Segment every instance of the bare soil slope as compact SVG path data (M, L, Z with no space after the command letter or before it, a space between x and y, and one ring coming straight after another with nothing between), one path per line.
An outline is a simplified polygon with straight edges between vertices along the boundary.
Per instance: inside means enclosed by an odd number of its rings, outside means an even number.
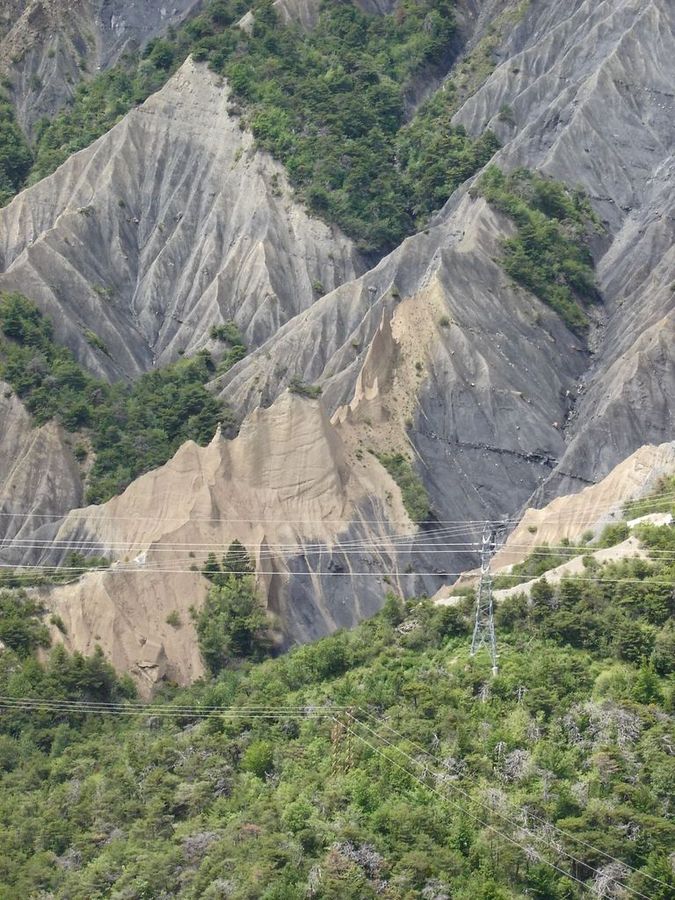
M208 345L210 326L233 318L249 344L259 345L291 317L312 304L318 295L355 276L364 267L351 242L334 229L308 216L292 198L282 166L253 147L253 138L228 111L228 91L211 71L188 60L166 86L90 147L74 155L52 175L20 194L0 214L0 289L20 289L55 320L57 338L69 346L89 369L110 378L133 376ZM108 353L90 345L84 334L90 329L103 340Z
M50 118L71 99L79 82L116 62L124 52L140 48L151 38L177 24L193 9L199 5L199 0L172 0L171 5L139 0L7 0L0 11L0 74L11 84L10 93L16 107L18 120L28 133L43 116Z

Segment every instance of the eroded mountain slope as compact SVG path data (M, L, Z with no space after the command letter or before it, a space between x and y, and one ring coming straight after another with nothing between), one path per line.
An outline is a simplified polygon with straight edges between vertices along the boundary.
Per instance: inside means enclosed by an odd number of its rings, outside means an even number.
M572 489L568 471L590 480L601 475L647 440L657 443L673 435L675 299L670 288L675 270L674 114L675 9L667 0L607 0L595 3L578 1L560 10L553 3L535 4L507 38L502 52L507 58L455 117L471 131L491 123L505 143L499 160L509 168L518 165L535 167L569 184L582 186L607 224L611 245L598 254L598 280L604 303L604 321L595 341L597 351L568 435L566 452L544 495Z
M198 0L172 0L171 6L155 3L140 3L133 0L10 0L0 15L0 74L11 83L11 94L21 124L28 133L42 117L51 117L72 97L79 81L115 63L124 52L142 47L149 39L181 21L191 10L199 5Z
M210 550L221 556L235 537L245 545L256 564L259 589L276 624L282 645L311 639L357 622L379 609L385 588L410 591L419 578L392 571L418 570L414 527L398 498L396 484L370 453L357 462L350 458L349 442L331 425L319 403L287 392L269 409L256 409L244 423L237 438L228 442L218 433L206 449L188 441L168 464L138 479L120 496L103 505L74 510L60 525L50 551L36 553L43 563L55 564L73 549L105 555L114 562L110 570L87 573L78 584L61 586L42 593L47 606L62 618L66 630L52 629L54 638L75 649L89 652L100 642L116 666L133 673L145 690L161 676L184 683L201 672L189 607L201 605L208 584L199 571ZM182 623L178 628L165 621L174 610Z
M418 466L428 486L434 510L440 519L475 519L514 511L524 503L565 449L562 425L577 389L577 382L588 363L587 354L557 316L529 293L512 285L493 258L499 255L498 241L510 225L483 201L466 196L459 200L453 215L426 234L414 235L370 273L320 300L312 309L286 326L267 346L221 379L223 392L251 409L275 394L294 376L323 385L324 404L341 419L343 405L351 404L348 418L364 450L373 445L383 452L412 445ZM267 364L267 352L289 361L284 376ZM362 383L371 383L371 397L363 396ZM383 321L389 330L384 339L381 332Z
M58 339L69 346L90 370L111 378L135 375L207 345L211 325L234 319L248 344L259 345L292 316L311 305L318 295L357 274L363 266L350 241L330 227L310 217L291 199L283 169L265 154L255 151L252 138L228 112L228 91L214 74L188 60L167 85L88 149L74 155L51 176L19 195L0 215L0 289L21 290L53 318ZM108 352L93 346L86 339L87 330L99 335Z
M429 590L475 562L475 556L442 546L444 525L517 514L523 505L594 483L645 442L672 440L673 348L672 120L665 84L675 76L671 5L662 0L553 3L532 4L496 52L503 61L455 118L475 133L489 122L499 129L504 146L496 161L506 169L522 164L586 189L607 227L593 244L603 304L589 311L594 323L588 343L572 333L548 306L509 279L499 264L502 239L512 233L512 221L465 188L457 192L425 232L411 237L370 272L348 280L358 265L347 241L337 264L330 231L296 211L298 226L273 267L259 264L280 240L247 252L254 199L265 196L263 218L278 223L289 200L273 196L284 178L274 166L254 182L226 181L224 191L244 188L233 208L216 205L202 220L196 211L210 206L209 195L184 177L187 164L209 168L209 186L238 164L233 147L215 153L206 139L185 149L176 120L200 131L193 117L185 119L172 81L161 94L53 176L18 198L5 214L12 228L1 284L21 288L47 309L61 312L61 334L91 366L111 375L136 371L202 345L209 323L234 316L256 350L213 385L249 418L233 445L218 440L204 451L187 444L167 466L138 480L117 501L72 515L58 533L64 544L42 561L55 562L73 542L145 567L156 543L168 556L186 541L223 546L236 536L253 548L261 579L272 556L274 573L264 587L287 643L350 624L379 606L387 589L386 571L414 571L393 584L402 591ZM120 622L126 617L144 577L174 605L175 572L130 573L90 573L78 587L59 588L59 610L85 601L88 582L111 604L120 585ZM433 522L413 538L397 487L370 451L409 453L430 494ZM83 344L79 315L92 324L105 306L86 283L112 289L102 337L114 347L115 366ZM247 289L220 295L207 279L230 248L232 272L245 273ZM352 540L377 548L370 569L359 575L345 551ZM83 313L70 306L67 292L54 293L52 272L72 271ZM285 392L293 380L322 388L320 401L301 401ZM182 603L205 589L198 574L180 573ZM138 143L147 109L156 122L147 156ZM188 63L178 77L199 85L213 77ZM122 664L144 668L148 655L136 642ZM116 172L115 157L133 161L130 172L152 172L129 185L129 174ZM149 197L158 184L162 209L133 207L136 196ZM158 132L172 147L159 173L155 163ZM245 520L241 529L212 530L202 520ZM57 219L39 202L51 189L62 206ZM167 525L168 509L187 503L178 529ZM315 276L334 289L319 299L307 288ZM242 211L240 240L232 247L232 209ZM135 261L118 288L117 270L128 271L115 246ZM194 251L200 262L181 253L200 223ZM264 296L271 289L282 312L275 319ZM107 178L114 184L97 202L90 199ZM322 465L309 464L307 448L317 448ZM191 275L172 279L170 261ZM164 200L177 182L181 203ZM195 274L207 272L206 287L194 288ZM69 228L83 245L71 254ZM91 620L80 645L91 647ZM91 248L107 248L101 263ZM238 457L245 450L258 469ZM117 212L118 196L131 208ZM235 128L224 112L222 127Z
M455 339L470 344L472 367L461 373L464 394L459 404L453 394L456 349L439 327L431 354L437 361L419 380L416 410L398 436L414 445L440 515L447 517L468 490L477 492L470 511L493 515L514 512L526 492L549 475L546 493L573 489L604 474L646 440L658 443L672 436L673 356L673 266L672 119L665 85L673 80L672 6L664 2L637 3L609 0L602 4L575 2L573 9L550 3L530 7L498 53L508 58L456 115L456 120L475 130L507 118L505 100L513 99L515 124L499 126L505 145L496 160L502 166L526 165L585 188L608 225L604 238L597 240L598 279L604 302L587 352L580 340L550 324L543 304L510 285L491 260L499 254L497 239L509 230L481 200L453 197L428 233L411 238L362 279L344 286L283 328L264 348L264 356L294 360L283 378L256 354L225 377L221 386L247 407L277 394L293 375L322 383L331 410L348 401L383 312L412 302L434 283L440 292L436 313L455 321ZM530 400L526 414L480 395L490 381L505 392L519 390ZM501 478L501 465L515 450L522 454L514 471ZM417 354L417 334L413 329L400 351ZM472 459L465 477L454 471L456 459ZM533 325L524 341L516 337L528 315ZM555 357L555 378L547 377L547 361ZM457 429L457 408L469 412ZM612 144L611 159L604 163L608 138ZM485 378L477 377L480 359Z

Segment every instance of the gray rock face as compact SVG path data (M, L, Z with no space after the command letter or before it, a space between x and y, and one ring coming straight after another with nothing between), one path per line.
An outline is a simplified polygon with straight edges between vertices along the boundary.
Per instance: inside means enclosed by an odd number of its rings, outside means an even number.
M259 345L295 314L309 307L318 295L357 275L364 267L351 242L334 229L308 216L292 199L282 167L254 149L252 136L228 112L228 93L214 74L188 60L168 84L89 148L74 155L57 172L19 195L0 215L0 289L20 289L54 319L57 335L90 370L109 378L130 377L208 345L210 326L233 318L250 346ZM104 341L108 354L88 344L85 332L93 331Z
M12 85L11 92L20 124L29 134L40 117L51 117L71 99L79 81L115 64L124 52L137 49L172 25L180 23L190 11L199 6L199 0L172 0L170 5L140 0L10 0L4 13L0 15L0 73L9 79Z
M492 391L521 391L530 401L523 411L485 400L475 371L467 370L462 398L458 402L453 372L456 350L447 338L434 344L428 378L421 386L414 425L409 435L442 517L466 505L465 492L475 496L469 507L477 514L513 513L539 484L542 496L569 491L602 476L645 441L659 443L672 437L675 376L673 361L673 230L672 93L675 53L672 4L610 1L600 3L578 2L570 9L551 2L531 6L498 52L505 60L458 113L455 120L476 133L488 124L498 130L505 146L496 159L502 166L526 165L586 189L608 228L605 243L597 248L598 278L605 302L589 354L562 326L549 323L544 305L510 286L491 262L498 253L496 238L508 230L506 220L489 226L494 213L467 199L452 198L427 234L414 236L359 281L345 285L284 327L264 348L264 357L292 359L294 364L282 378L254 355L224 378L221 388L246 408L275 396L293 374L325 384L324 394L334 409L348 399L383 310L397 307L390 286L403 298L415 296L432 282L440 285L446 314L458 322L473 361L480 361ZM517 334L525 316L545 317L523 340ZM517 125L505 125L498 117L505 104L512 108ZM460 420L457 405L468 413Z
M527 165L586 190L599 214L607 222L610 244L598 257L598 279L604 302L605 318L595 338L596 352L584 379L583 392L568 430L565 451L542 496L546 497L573 489L568 472L591 480L603 475L643 443L667 441L673 435L675 296L670 288L675 272L675 164L672 155L675 133L675 7L666 0L606 0L594 3L577 1L561 10L552 3L535 4L508 38L502 52L505 60L455 118L474 132L489 123L506 143L499 159L504 166ZM502 106L510 106L516 125L505 125L498 120Z
M373 270L318 301L310 310L288 323L274 338L218 381L223 394L248 410L277 396L294 376L323 386L324 402L332 413L353 399L358 381L370 364L370 349L383 318L392 321L392 352L399 356L390 376L378 378L378 389L392 433L382 451L411 444L438 518L462 521L515 513L554 467L565 452L564 423L576 398L579 380L589 364L589 355L553 312L527 292L511 284L495 261L499 241L510 225L485 204L466 195L449 208L442 221L428 232L411 238ZM268 357L285 360L284 372L269 363ZM379 346L372 356L381 357L386 351ZM363 422L374 417L367 411Z

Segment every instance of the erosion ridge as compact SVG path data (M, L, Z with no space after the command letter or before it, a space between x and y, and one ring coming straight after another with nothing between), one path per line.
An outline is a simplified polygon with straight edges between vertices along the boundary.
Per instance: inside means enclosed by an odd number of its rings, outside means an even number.
M222 554L235 537L247 547L257 566L259 591L275 621L281 645L312 639L341 627L348 627L378 610L384 586L407 592L425 583L414 575L395 575L394 567L417 569L414 529L398 497L395 483L370 453L356 466L347 465L345 441L330 424L319 402L286 392L271 408L252 411L235 440L227 441L218 433L206 449L188 441L166 465L137 479L123 494L104 504L73 510L53 534L59 548L37 553L38 561L52 565L62 561L68 549L82 546L114 561L111 570L88 573L78 583L41 591L42 600L65 624L65 631L52 627L53 638L85 653L102 641L114 664L134 674L145 691L162 676L183 683L201 672L189 607L200 604L208 585L199 570L210 550ZM183 624L177 629L165 620L175 610Z
M252 135L228 112L229 92L216 75L188 59L167 85L86 150L74 154L57 172L17 196L0 214L0 289L23 291L55 320L55 333L91 371L108 378L131 377L208 345L210 326L234 319L248 345L258 346L291 316L311 305L318 295L364 270L351 242L336 230L307 215L292 199L283 168L266 154L255 150ZM107 353L87 342L86 331L93 331L104 343Z
M673 165L669 155L671 121L664 107L672 101L651 86L664 83L672 69L672 11L667 3L632 4L615 1L599 4L576 3L571 15L547 3L528 10L498 52L509 57L459 111L454 120L476 130L487 122L497 127L505 144L495 160L503 166L526 165L585 188L608 225L606 235L596 248L598 280L604 303L591 343L593 356L571 335L552 334L547 320L534 329L527 349L514 342L513 334L526 310L532 318L545 316L544 306L496 277L491 257L498 255L495 234L508 234L508 222L493 223L495 214L479 201L456 192L426 234L414 236L358 281L344 285L283 327L264 347L265 356L290 356L295 363L282 378L261 365L260 354L254 354L224 378L221 385L245 407L258 402L256 391L271 397L294 376L321 383L332 409L350 399L363 357L353 347L365 350L378 327L383 308L394 309L399 298L414 297L432 280L449 285L442 290L446 314L461 323L479 300L505 306L505 336L484 334L471 357L485 357L487 372L496 371L504 358L512 372L506 383L536 373L552 339L561 358L555 371L577 381L551 402L550 391L544 385L538 414L536 428L548 431L547 441L528 433L515 415L505 428L496 428L494 403L486 416L484 403L477 419L485 424L475 441L473 415L464 436L447 432L446 417L454 411L444 379L420 379L419 406L409 437L423 461L421 471L447 472L443 456L466 440L499 450L507 447L519 422L518 444L549 469L538 498L572 490L601 476L647 440L658 443L672 435L672 411L668 399L675 385L672 349L673 323ZM640 143L612 139L612 166L602 164L606 130L618 134L640 131ZM522 108L522 127L497 122L507 96L505 84L513 95L515 114ZM456 284L458 261L473 269L463 297ZM479 400L480 383L466 374L463 380L470 405ZM451 513L446 496L434 483L432 493L442 516ZM483 505L483 511L511 512L519 506L512 490L507 510L492 502ZM438 341L434 351L452 367L453 348ZM608 83L625 83L629 75L637 87L633 92L611 91ZM478 322L466 322L476 330L491 319L485 308ZM474 340L466 327L461 339ZM584 62L575 69L576 54ZM653 152L642 154L646 143Z

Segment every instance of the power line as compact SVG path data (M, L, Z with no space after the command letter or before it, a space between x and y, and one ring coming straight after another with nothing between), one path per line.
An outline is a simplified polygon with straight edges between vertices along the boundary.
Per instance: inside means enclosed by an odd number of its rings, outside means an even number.
M0 709L28 712L77 713L104 715L141 716L149 718L197 718L266 719L299 718L324 720L329 719L340 725L339 716L348 716L355 725L359 725L416 766L421 763L396 745L380 735L353 714L354 706L323 705L281 706L155 706L128 701L117 702L0 696ZM345 725L343 720L342 727L375 752L403 771L425 788L458 808L467 815L527 853L532 851L450 799L389 757L352 729ZM478 800L459 787L445 785L446 789L460 794L470 802L483 807L517 829L522 828L521 824ZM426 756L438 762L437 757L393 728L381 718L377 718L362 708L357 709L361 712L382 725L402 739L418 747ZM535 851L540 860L588 889L587 884L559 867ZM578 865L598 874L598 870L575 857L563 848L559 848L561 853ZM634 871L638 870L582 841L587 846L609 859L622 864ZM649 899L637 890L622 885L624 889L641 898ZM573 837L550 823L546 825L569 837ZM543 836L532 834L534 839L546 842ZM652 880L663 884L658 878ZM529 814L531 818L538 818L533 814Z
M142 565L134 567L116 563L110 566L74 567L20 564L16 565L0 563L0 570L7 570L12 578L33 578L39 575L46 577L53 577L61 573L70 572L73 576L99 572L114 575L189 574L195 576L205 576L200 569L157 567ZM314 570L298 571L287 569L278 570L256 570L255 575L294 577L395 577L416 576L457 577L467 573L442 570L426 570L376 569L369 571L347 571L343 572ZM643 578L610 578L574 573L564 573L567 579L600 583L632 583L671 586L673 580L660 580L649 578L648 574ZM246 576L253 574L248 570L228 570L227 574ZM524 579L524 575L500 574L500 578ZM539 576L533 576L528 580L538 580L545 578L546 572Z
M590 849L609 860L621 864L636 873L640 870L566 831L528 810L521 809L529 818L540 822L547 827L568 838ZM439 756L432 753L416 741L393 728L381 715L379 718L361 707L357 707L357 711L361 713L388 730L402 740L407 742L422 752L426 756L442 766L443 762ZM654 882L666 886L665 882L646 873L639 872ZM453 788L464 794L470 799L470 795L454 785ZM495 813L515 825L513 820L504 817L500 812Z
M522 828L522 824L495 810L487 804L473 797L458 786L445 784L445 788L449 791L455 791L467 799L470 803L474 803L495 814L505 822L517 829ZM359 720L355 720L375 736L415 765L419 765L418 760L401 750L396 744L387 740ZM592 866L577 858L561 847L560 852L576 864L598 874L598 870ZM643 893L623 885L621 886L639 897L649 900ZM545 843L545 838L532 834L533 838L541 840ZM502 832L495 829L497 833L504 836ZM355 717L347 712L351 719ZM436 772L436 777L441 773Z
M354 732L354 736L365 745L392 765L404 772L426 790L436 795L446 802L455 807L470 818L492 831L500 837L506 840L524 852L527 857L532 851L540 861L554 869L559 873L574 880L586 890L592 889L585 882L543 857L538 851L525 847L516 840L474 814L458 803L428 784L423 780L412 773L404 766L392 759L356 732Z
M71 551L90 552L113 550L118 553L133 553L137 555L173 554L189 559L209 553L226 555L232 543L206 544L196 544L176 542L165 542L142 550L132 542L63 540L35 540L31 538L11 538L0 542L0 549L39 550L45 552L51 550L63 552ZM385 541L344 544L338 541L334 543L306 544L299 542L287 545L263 544L242 544L243 549L253 551L256 558L276 558L279 554L296 552L321 554L332 553L349 556L378 551L387 551L398 548L398 543ZM614 545L606 547L592 544L582 545L540 545L510 544L508 550L530 550L528 557L543 557L558 556L574 558L612 549ZM429 554L475 554L481 551L481 542L430 540L426 541L415 541L409 552ZM658 558L675 558L675 551L661 548L646 548L645 552ZM181 554L180 550L188 550Z
M167 522L174 521L183 524L201 522L210 522L229 524L282 524L286 525L301 524L369 524L390 526L395 523L409 524L409 519L366 519L362 517L333 519L304 519L240 518L214 517L128 516L117 516L104 513L97 515L82 512L80 515L73 511L66 514L52 513L38 513L33 511L5 510L0 513L1 518L33 518L70 521L82 519L94 524L97 520L104 521ZM639 505L640 510L646 507L656 506L675 498L675 492L668 492L658 497L620 501L609 501L591 504L593 515L633 504ZM418 525L455 525L465 527L471 526L475 531L480 531L485 523L485 518L473 520L469 519L432 519L424 520ZM556 524L571 523L588 524L588 517L580 517L578 513L571 516L550 512L547 519ZM506 524L519 524L523 516L499 519ZM548 507L527 509L526 511L544 512ZM94 506L93 509L103 510L103 506ZM567 495L580 498L580 494Z

